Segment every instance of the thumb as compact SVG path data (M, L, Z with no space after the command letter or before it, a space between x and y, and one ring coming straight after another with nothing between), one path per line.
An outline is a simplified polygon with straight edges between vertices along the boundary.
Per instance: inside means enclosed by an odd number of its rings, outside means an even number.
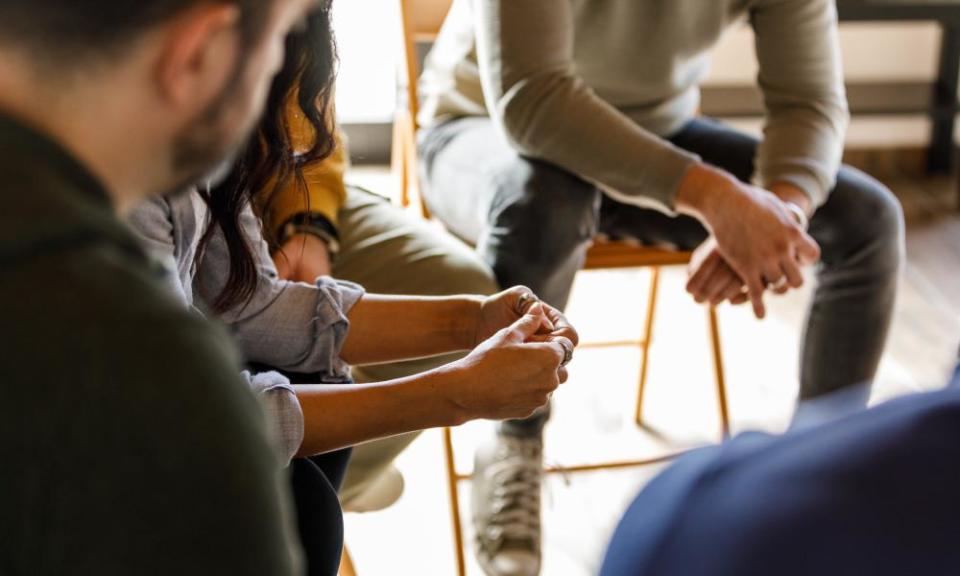
M538 332L544 321L545 317L543 311L542 305L538 302L528 309L527 313L512 324L507 330L507 339L515 343L523 343Z

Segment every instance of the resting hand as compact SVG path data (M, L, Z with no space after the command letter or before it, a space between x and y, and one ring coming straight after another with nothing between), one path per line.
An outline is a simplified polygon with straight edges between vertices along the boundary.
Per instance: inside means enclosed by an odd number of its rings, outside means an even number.
M544 341L531 341L548 323L543 304L535 303L526 314L507 327L500 330L483 342L465 358L450 365L449 369L457 372L452 398L469 419L481 418L498 420L529 417L536 409L545 405L558 386L567 379L567 371L563 365L573 350L573 343L562 336L546 336Z
M745 293L746 286L720 254L717 248L716 240L711 236L694 251L688 270L688 281L686 285L686 289L698 303L708 303L715 306L726 300L731 300Z
M716 252L745 285L756 316L762 319L765 315L763 295L768 285L786 284L791 287L799 287L803 282L800 267L818 262L820 255L819 246L800 226L782 200L768 191L743 184L724 172L705 166L695 166L689 170L678 192L677 206L700 218L711 231L716 242Z
M330 252L324 240L312 234L296 234L286 241L273 257L279 277L286 280L314 283L318 277L330 275L332 270Z
M698 303L707 303L716 306L725 301L729 301L733 305L742 304L749 300L745 284L718 252L715 238L711 237L694 251L688 270L688 280L686 288ZM784 294L792 288L788 281L770 288L775 294Z

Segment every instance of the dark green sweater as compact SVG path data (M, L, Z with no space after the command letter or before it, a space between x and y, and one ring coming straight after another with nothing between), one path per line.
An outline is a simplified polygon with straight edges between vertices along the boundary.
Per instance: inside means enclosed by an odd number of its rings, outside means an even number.
M134 237L116 217L103 187L55 143L0 115L0 186L4 187L0 224L0 569L2 575L283 575L295 573L300 565L281 468L268 440L263 414L239 376L239 361L226 334L187 312L169 296Z

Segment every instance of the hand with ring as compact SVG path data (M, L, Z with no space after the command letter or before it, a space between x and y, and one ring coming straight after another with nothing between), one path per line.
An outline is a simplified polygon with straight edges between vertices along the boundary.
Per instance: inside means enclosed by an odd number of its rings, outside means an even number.
M715 240L711 237L695 250L688 272L687 290L698 303L708 303L715 306L725 301L737 306L751 300L745 283L719 253ZM803 278L791 276L780 269L775 270L771 268L768 275L763 277L763 287L777 294L784 294L792 288L799 288L803 283ZM763 317L762 299L759 317Z
M541 301L529 288L518 286L486 298L481 304L475 343L481 342L503 328L512 324L539 303L543 312L544 321L541 327L531 339L535 341L546 341L551 338L561 338L565 340L565 353L571 360L575 348L579 342L579 336L576 330L559 310Z

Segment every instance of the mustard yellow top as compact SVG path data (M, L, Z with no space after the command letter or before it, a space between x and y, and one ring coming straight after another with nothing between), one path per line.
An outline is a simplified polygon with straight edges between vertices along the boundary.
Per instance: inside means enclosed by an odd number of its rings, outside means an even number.
M265 188L257 193L255 207L260 217L264 219L264 228L271 236L276 234L280 227L296 214L309 211L322 214L336 227L338 213L345 200L346 194L344 175L349 165L344 136L338 129L335 133L336 144L333 153L327 158L305 165L302 170L306 187L305 191L299 179L293 178L277 192L270 201L269 209L265 210L264 203L267 199L267 193L272 190L274 183L270 182ZM315 134L312 126L299 105L296 91L288 97L285 107L287 125L294 150L299 153L307 152L314 143Z

